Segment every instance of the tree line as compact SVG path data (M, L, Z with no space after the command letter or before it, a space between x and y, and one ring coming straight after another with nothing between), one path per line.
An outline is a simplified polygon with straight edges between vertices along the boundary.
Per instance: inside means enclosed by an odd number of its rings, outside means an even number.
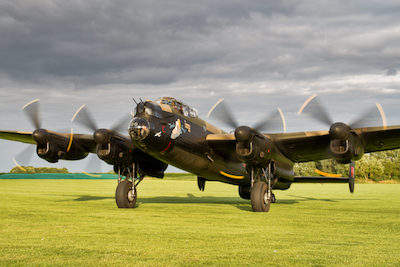
M400 150L390 150L388 151L376 152L364 155L361 160L355 162L355 179L360 182L370 180L378 182L385 180L395 180L400 181ZM314 169L317 169L329 173L336 174L340 174L345 177L348 177L349 168L349 164L340 164L333 160L323 160L321 161L295 164L294 169L296 175L301 176L318 176Z
M43 167L23 166L16 166L10 170L10 173L21 173L26 174L45 173L69 173L67 168L59 168L47 167Z

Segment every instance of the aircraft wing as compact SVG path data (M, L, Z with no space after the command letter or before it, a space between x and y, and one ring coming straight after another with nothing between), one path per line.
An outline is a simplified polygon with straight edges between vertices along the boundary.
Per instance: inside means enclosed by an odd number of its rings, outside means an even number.
M212 150L217 154L225 159L229 159L231 160L236 158L236 142L234 134L210 134L206 136L206 139L207 143Z
M78 145L80 149L82 149L87 152L96 153L96 144L93 138L93 135L83 134L73 134L72 145ZM32 132L12 131L0 131L0 139L8 140L31 144L36 144L32 137ZM68 141L71 136L71 134L52 132L50 132L53 137L56 136L62 137L68 139Z
M315 161L330 158L328 151L330 140L328 131L315 132L307 132L275 134L269 135L274 141L283 154L287 156L291 160L295 162L300 162ZM396 149L400 148L400 126L390 126L388 127L376 127L358 128L354 129L354 132L359 135L364 145L365 153Z
M0 139L3 139L12 141L16 141L24 143L35 144L35 142L32 137L32 132L13 131L0 131Z
M304 132L290 133L274 134L268 135L273 141L279 150L289 159L294 162L301 162L314 161L321 160L329 158L328 149L329 149L330 139L328 131L313 131L311 132Z
M311 131L309 132L283 133L275 134L265 134L270 137L280 152L293 162L301 162L316 161L330 158L328 151L330 142L329 131ZM360 137L364 145L365 153L395 149L400 148L400 126L389 126L387 127L370 127L353 129ZM233 134L209 134L206 139L210 147L218 154L224 157L232 157L232 154L235 154L235 138Z

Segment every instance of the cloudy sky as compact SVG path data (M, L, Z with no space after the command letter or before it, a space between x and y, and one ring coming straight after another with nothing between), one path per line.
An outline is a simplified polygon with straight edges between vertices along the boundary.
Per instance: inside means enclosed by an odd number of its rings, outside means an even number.
M24 1L20 0L0 0L0 130L33 130L20 108L32 99L40 98L43 126L50 129L69 129L71 117L79 106L86 103L102 127L106 127L133 108L132 97L150 99L162 96L173 96L198 109L202 118L219 98L224 97L241 123L251 125L280 106L286 116L288 131L323 130L325 126L303 117L296 116L296 112L310 95L318 93L321 103L326 105L334 120L348 122L378 102L382 104L390 124L400 124L400 10L400 1L222 1L183 1L73 0L69 1L57 0ZM24 149L26 145L1 140L0 145L0 171L7 171L13 167L11 156ZM62 163L55 166L67 166L72 171L78 171L85 167L85 161ZM36 158L32 164L43 166L51 164ZM77 131L86 131L74 125Z

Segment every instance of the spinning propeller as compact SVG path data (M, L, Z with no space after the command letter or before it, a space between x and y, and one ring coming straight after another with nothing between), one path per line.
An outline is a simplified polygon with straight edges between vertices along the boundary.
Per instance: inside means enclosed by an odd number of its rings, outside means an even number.
M216 102L216 103L210 110L207 115L207 118L214 118L218 120L228 126L232 128L237 130L241 129L244 130L244 127L250 128L251 127L245 126L239 126L239 125L233 116L233 112L229 108L224 102L223 98ZM257 131L261 132L262 131L271 131L277 129L282 126L284 132L286 132L286 124L284 115L280 108L278 108L277 111L271 113L258 122L251 128Z
M105 147L112 142L112 138L116 136L116 134L128 129L127 128L128 121L132 116L129 114L125 115L108 129L104 128L99 128L96 122L91 114L87 108L86 105L82 105L77 111L74 115L71 121L79 124L92 131L94 140L97 145L97 153L100 158L100 156L98 148ZM101 166L98 157L91 157L87 164L85 173L94 172L99 171Z
M225 124L235 129L234 134L236 142L236 153L238 158L244 163L252 168L256 168L256 166L260 166L264 167L271 162L271 140L260 132L262 131L270 131L276 129L283 124L283 130L285 133L286 129L285 120L282 112L278 107L277 111L273 112L255 124L254 127L244 126L239 126L228 107L224 103L222 98L211 109L207 117L213 117Z
M124 131L122 130L127 130L127 122L131 116L130 114L125 115L108 129L104 128L99 128L96 123L89 111L84 103L77 111L74 115L71 121L76 122L81 125L92 131L94 139L97 144L105 144L109 143L111 139L116 133Z
M385 129L387 125L386 122L386 117L382 107L379 103L376 103L375 107L372 108L363 113L363 114L348 124L341 122L334 122L331 118L326 109L325 106L321 105L318 99L316 93L306 100L298 112L299 115L303 114L309 116L315 120L320 122L330 127L329 131L329 135L332 140L338 139L340 140L344 140L348 138L351 131L356 128L361 128L366 127L373 122L382 121L383 128ZM375 111L378 110L379 114Z
M341 122L333 122L333 121L326 110L325 106L321 105L317 98L316 93L309 98L305 102L299 110L298 114L304 114L308 115L315 120L329 126L329 132L330 142L327 148L327 153L335 158L338 162L345 163L350 163L349 168L349 184L350 192L354 193L354 181L355 161L361 158L364 152L364 149L359 136L354 129L366 127L372 123L381 120L383 125L383 129L386 129L386 117L382 107L379 103L376 103L376 108L369 109L360 116L348 124Z
M40 99L36 99L29 102L22 107L22 109L35 129L32 133L32 139L36 142L37 146L37 151L39 154L41 150L45 150L49 141L50 132L46 129L42 128L41 124L40 107ZM29 146L20 152L13 158L14 164L22 169L21 165L25 166L29 164L35 151L35 147ZM73 133L71 128L70 142L65 152L68 152L71 147L72 143L72 137Z

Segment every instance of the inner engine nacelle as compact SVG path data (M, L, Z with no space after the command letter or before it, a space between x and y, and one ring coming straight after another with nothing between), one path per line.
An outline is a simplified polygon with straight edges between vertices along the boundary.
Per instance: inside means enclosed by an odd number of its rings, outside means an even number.
M133 153L134 147L132 144L126 143L112 142L108 142L110 143L101 144L97 144L96 149L96 153L100 159L111 165L130 165L133 161Z
M164 172L169 165L141 151L140 149L135 148L130 154L132 154L127 158L132 160L130 162L126 161L122 164L116 161L114 163L114 169L115 173L118 173L123 176L128 176L133 170L134 164L137 169L135 171L142 175L154 177L159 178L164 178Z
M343 123L336 123L331 126L329 132L330 140L329 150L333 158L338 162L343 164L348 163L352 161L360 159L364 153L364 148L362 142L360 138L350 127Z
M248 165L259 165L266 166L270 162L271 158L270 154L271 150L271 142L268 138L247 126L242 126L235 129L236 147L236 151L237 155L240 160Z
M94 140L96 143L96 152L99 158L109 164L114 166L114 171L123 176L128 176L134 171L141 173L139 174L160 178L164 177L164 172L168 165L143 152L139 149L135 147L131 139L127 138L126 137L107 129L99 129L94 132ZM132 170L135 164L136 169Z
M294 174L293 165L289 165L279 162L272 162L271 167L271 172L275 181L273 187L275 189L277 189L284 190L289 188L294 179Z

